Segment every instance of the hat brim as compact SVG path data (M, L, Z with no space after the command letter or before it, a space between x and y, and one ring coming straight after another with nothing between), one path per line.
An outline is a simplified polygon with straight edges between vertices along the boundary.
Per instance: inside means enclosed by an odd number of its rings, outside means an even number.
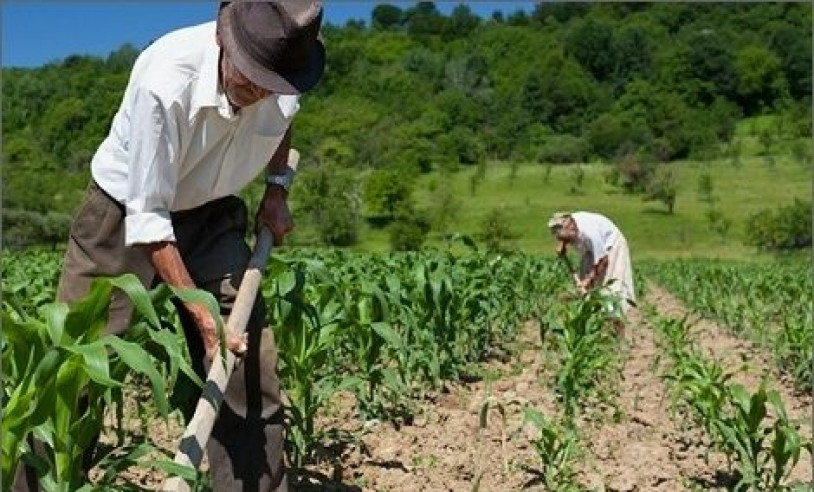
M570 217L570 214L565 212L555 212L548 221L547 224L548 228L551 229L552 233L561 228L565 226L568 221Z
M324 46L319 39L315 40L307 65L304 69L297 71L278 72L270 70L262 66L246 55L239 49L232 28L234 16L234 9L224 9L219 17L221 24L221 44L229 59L240 72L244 76L256 85L273 93L283 95L298 95L312 89L320 79L324 71L326 55Z

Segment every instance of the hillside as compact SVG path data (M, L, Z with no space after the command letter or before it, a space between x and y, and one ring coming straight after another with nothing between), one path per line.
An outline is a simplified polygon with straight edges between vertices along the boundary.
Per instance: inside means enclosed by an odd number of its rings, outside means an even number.
M560 208L596 208L615 216L647 254L702 253L723 242L707 236L702 226L704 210L694 193L700 174L708 172L721 199L719 212L731 222L725 239L726 255L745 255L739 230L754 204L768 206L811 194L764 191L749 186L769 178L774 186L789 181L792 190L803 189L800 170L812 152L803 142L811 133L811 6L807 4L636 4L568 3L540 4L529 14L496 12L489 20L474 16L464 3L446 17L430 1L410 8L380 3L369 20L324 28L329 68L317 89L304 97L294 130L294 144L304 156L294 199L300 228L292 243L310 246L349 246L378 250L390 248L387 230L370 226L394 224L404 230L425 230L430 245L448 231L477 234L479 221L502 204L518 237L512 244L532 251L542 247L541 214ZM8 246L60 245L89 176L88 162L106 133L139 48L126 44L104 59L77 55L34 69L4 69L2 92L4 222ZM672 173L678 187L675 214L662 218L659 203L643 204L640 195L619 195L603 183L606 170L630 163L652 166L657 177ZM455 230L449 229L447 212L433 213L433 203L460 209ZM432 198L445 188L454 191L455 200ZM576 194L567 191L581 172L584 180ZM736 172L727 172L730 160L741 165ZM768 158L772 174L759 170ZM732 186L737 178L746 180L746 186ZM517 183L507 182L514 167ZM588 163L575 169L569 163ZM256 189L245 194L252 201Z

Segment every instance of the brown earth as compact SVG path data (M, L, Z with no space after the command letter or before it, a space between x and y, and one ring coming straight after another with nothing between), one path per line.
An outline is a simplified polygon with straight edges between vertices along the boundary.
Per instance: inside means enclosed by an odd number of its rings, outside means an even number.
M480 491L545 490L539 478L540 462L530 442L535 436L535 428L523 424L523 406L531 406L555 419L561 407L552 391L552 361L544 360L537 326L529 322L524 328L514 360L488 362L483 366L484 380L470 383L449 383L446 389L417 402L417 411L410 425L358 421L351 396L340 394L318 420L318 429L337 429L354 438L332 442L290 487L296 491L334 490L351 491L470 491L478 479ZM637 311L632 313L628 326L616 408L599 404L581 417L579 442L582 452L576 468L576 481L591 490L638 491L723 490L731 477L723 454L710 450L699 430L690 429L669 411L657 359L662 350L656 345L652 329ZM779 390L791 418L802 421L802 434L811 436L811 397L795 394L786 382L778 382L769 356L710 322L690 315L694 340L728 369L737 369L747 360L749 365L734 378L753 390L764 376L774 381L768 387ZM643 304L655 305L661 313L677 318L688 314L685 308L665 290L651 285ZM170 450L183 429L175 421L150 427L153 438ZM131 469L126 478L146 488L156 488L162 479L159 473ZM812 481L812 459L806 452L792 473L791 479L808 484ZM478 415L484 404L489 405L487 426L479 430Z

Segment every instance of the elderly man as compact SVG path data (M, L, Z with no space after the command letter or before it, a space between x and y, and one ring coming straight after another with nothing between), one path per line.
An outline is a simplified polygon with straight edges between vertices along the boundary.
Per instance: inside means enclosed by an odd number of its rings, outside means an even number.
M584 294L589 288L607 286L608 290L621 298L623 312L627 312L629 305L635 305L635 295L630 257L626 239L616 225L606 217L596 213L580 211L569 213L557 212L548 221L549 228L558 241L557 253L562 256L566 254L568 245L573 245L582 255L581 267L576 279L578 289Z
M299 107L298 95L313 88L324 72L325 50L318 36L322 18L322 3L312 0L221 2L217 20L169 33L152 43L136 60L120 106L108 134L91 161L92 181L72 226L57 296L69 304L83 297L95 277L136 273L147 287L159 279L175 287L208 289L220 302L223 316L228 314L251 253L243 237L247 231L248 211L236 194L265 169L267 187L255 221L270 228L276 244L294 227L286 200L294 171L287 166L291 137L290 124ZM276 370L277 356L272 333L265 327L265 307L259 295L244 337L227 336L227 347L244 358L234 371L207 448L213 488L217 491L260 490L285 490L283 416ZM178 304L194 366L201 376L218 347L217 322L201 304ZM119 335L128 329L132 308L120 293L113 300L108 331ZM32 477L18 469L14 489L25 490Z

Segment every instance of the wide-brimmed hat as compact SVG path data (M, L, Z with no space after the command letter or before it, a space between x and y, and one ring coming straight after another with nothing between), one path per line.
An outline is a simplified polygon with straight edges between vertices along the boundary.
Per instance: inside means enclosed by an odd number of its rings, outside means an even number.
M571 214L567 212L555 212L549 219L547 223L548 228L554 233L559 229L565 226L568 220L571 216Z
M221 2L218 20L222 46L230 60L242 75L258 86L277 94L298 94L310 90L323 75L325 63L325 50L319 36L323 12L321 0L286 0L264 1L239 0L230 2Z

